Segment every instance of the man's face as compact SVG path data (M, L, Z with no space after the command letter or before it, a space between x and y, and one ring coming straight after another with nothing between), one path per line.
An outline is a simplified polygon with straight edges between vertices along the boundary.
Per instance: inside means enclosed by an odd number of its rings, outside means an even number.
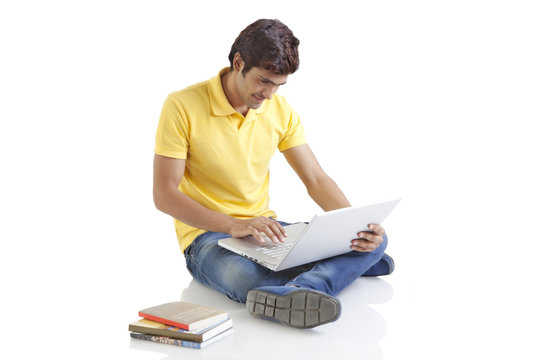
M274 72L257 67L253 67L244 75L240 72L236 84L238 92L243 102L251 109L258 109L266 99L270 100L273 94L278 90L279 86L284 85L287 81L288 75L275 74Z

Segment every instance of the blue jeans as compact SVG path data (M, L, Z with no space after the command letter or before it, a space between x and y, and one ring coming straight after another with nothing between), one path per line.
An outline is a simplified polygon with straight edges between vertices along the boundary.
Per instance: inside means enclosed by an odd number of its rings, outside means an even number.
M217 240L231 236L224 233L206 232L197 237L185 252L187 268L194 278L205 285L221 292L234 301L245 303L248 292L253 289L265 286L286 286L291 285L318 290L333 296L337 294L366 272L372 266L380 260L387 246L388 240L384 234L384 240L378 248L371 252L366 253L353 251L345 254L276 272L266 268L250 260L219 246ZM284 226L288 223L279 222Z

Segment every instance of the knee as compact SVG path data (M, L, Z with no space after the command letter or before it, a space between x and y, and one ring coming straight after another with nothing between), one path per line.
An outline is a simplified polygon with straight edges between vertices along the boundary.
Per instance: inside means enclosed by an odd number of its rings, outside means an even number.
M256 264L241 257L235 261L231 261L224 265L221 270L222 282L225 289L226 289L225 294L232 300L242 303L246 303L247 293L257 286L257 273Z

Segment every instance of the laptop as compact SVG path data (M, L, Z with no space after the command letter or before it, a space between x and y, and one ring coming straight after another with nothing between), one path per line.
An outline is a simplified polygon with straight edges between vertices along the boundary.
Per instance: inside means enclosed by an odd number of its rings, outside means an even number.
M277 271L350 252L351 240L358 238L357 233L361 231L370 231L367 226L371 224L380 224L395 207L400 199L371 205L359 207L350 207L326 212L320 215L315 215L309 223L298 223L290 225L284 227L288 235L284 243L275 244L264 235L265 244L259 244L252 235L241 238L230 237L219 240L218 244L222 247L248 258L272 270Z

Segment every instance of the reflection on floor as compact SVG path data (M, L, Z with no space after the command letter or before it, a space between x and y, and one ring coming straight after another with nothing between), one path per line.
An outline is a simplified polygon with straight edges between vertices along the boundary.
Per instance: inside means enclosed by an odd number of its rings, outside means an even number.
M244 304L236 303L220 293L204 286L194 280L184 290L180 300L208 305L228 312L233 321L234 334L202 351L134 340L130 343L132 348L164 354L164 359L185 359L189 354L189 359L286 359L294 353L302 352L302 358L309 359L330 358L339 359L360 358L383 359L379 343L386 333L386 322L370 305L389 301L393 295L393 290L390 284L380 278L360 278L338 296L342 304L342 316L335 322L312 329L304 330L287 327L280 324L252 317L247 311Z

